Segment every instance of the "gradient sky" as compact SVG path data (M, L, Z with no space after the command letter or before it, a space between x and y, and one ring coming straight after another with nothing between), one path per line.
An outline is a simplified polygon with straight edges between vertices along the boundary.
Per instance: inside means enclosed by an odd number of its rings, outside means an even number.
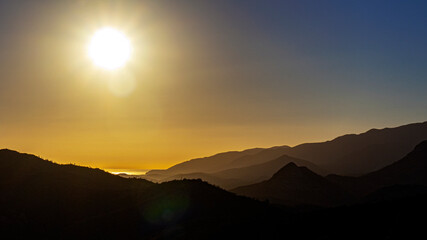
M347 133L358 133L373 128L388 127L427 120L427 1L306 1L302 0L288 1L202 1L13 1L0 1L0 148L8 148L31 153L62 163L73 163L103 168L149 169L166 167L191 158L210 155L222 151L279 145L294 145L305 142L322 141ZM121 30L131 39L135 51L129 64L121 71L112 73L97 69L87 57L86 47L94 31L103 26L111 26ZM115 86L109 79L121 79Z

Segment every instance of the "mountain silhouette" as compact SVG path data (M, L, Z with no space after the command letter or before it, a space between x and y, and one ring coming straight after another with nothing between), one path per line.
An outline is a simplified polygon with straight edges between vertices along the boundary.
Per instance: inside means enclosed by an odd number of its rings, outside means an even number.
M376 129L372 129L364 133L356 135L355 134L345 135L326 142L301 144L285 151L287 155L306 160L313 163L322 168L328 170L332 173L342 175L351 175L356 176L365 174L382 168L402 158L409 152L419 143L427 138L427 122L410 124L394 128Z
M277 146L272 148L264 149L262 150L257 153L240 157L232 161L232 162L228 168L244 167L256 165L278 158L286 153L290 148L291 147L285 146Z
M325 177L320 176L303 167L298 167L293 163L287 165L279 171L269 180L259 183L247 186L239 187L230 191L242 195L252 197L259 199L267 199L273 202L288 205L308 205L331 206L350 203L354 202L358 199L363 202L369 199L388 199L392 197L419 195L423 192L423 186L427 186L427 141L423 141L402 159L374 172L358 177L351 177L332 175Z
M251 149L240 152L232 152L222 153L209 157L190 160L176 165L166 170L153 170L146 173L142 178L159 181L181 174L200 173L205 173L210 175L214 175L218 178L224 178L223 174L216 175L217 172L235 172L236 176L232 177L228 175L225 178L238 180L242 182L252 182L252 179L237 178L237 175L246 175L237 173L236 169L259 165L276 159L284 155L306 161L307 165L301 162L300 166L305 166L319 174L324 175L328 173L350 176L360 176L382 168L400 159L410 151L420 142L427 139L427 122L422 123L415 123L393 128L373 129L361 134L350 134L338 137L330 141L315 143L306 143L293 147L283 146L264 149L259 148ZM271 173L260 168L258 177L261 179ZM313 169L313 165L318 167Z
M180 179L201 179L210 183L221 187L225 189L230 189L268 179L278 170L289 162L293 161L311 168L322 173L326 172L313 164L303 160L289 157L283 155L284 150L290 148L287 146L280 146L267 149L260 148L250 149L240 152L230 152L222 153L209 157L196 159L181 163L165 170L153 170L146 173L146 175L134 176L136 177L158 182L162 182ZM201 170L196 172L194 169Z
M338 186L330 182L322 176L316 174L305 167L299 167L294 163L290 163L274 174L272 178L263 182L247 186L239 187L231 191L241 195L257 198L261 200L269 200L270 202L288 205L304 205L327 206L332 206L344 203L350 200L351 196L344 190Z
M414 184L427 185L427 141L423 141L415 147L413 151L408 154L402 159L380 170L371 173L366 175L361 178L364 181L368 181L380 187L389 186L397 184Z
M266 180L272 177L274 173L287 164L291 162L295 162L299 165L307 166L317 172L325 173L325 171L311 163L300 159L297 159L284 155L276 159L263 163L240 168L234 168L212 173L204 173L200 172L181 174L170 176L162 174L155 175L155 173L144 176L134 176L149 180L153 179L158 182L162 182L174 180L189 179L200 179L209 183L220 187L227 190L242 186L251 184Z
M229 177L229 178L225 176L224 177L220 177L215 174L199 173L189 173L187 174L179 174L164 178L163 178L159 181L164 182L175 180L192 179L200 179L209 183L213 185L218 186L224 189L229 189L234 188L237 186L241 186L247 184L247 182L238 178Z
M424 222L419 220L427 214L425 187L403 185L382 188L369 195L364 202L354 205L335 208L299 208L279 207L236 195L198 180L178 180L157 184L140 179L124 178L110 174L101 170L67 164L61 165L27 154L23 154L9 150L0 150L0 230L4 239L27 239L31 238L52 239L284 239L343 239L362 239L368 236L377 239L412 239L423 235ZM333 197L342 194L345 201L347 194L324 178L303 167L290 163L281 169L269 180L263 183L271 182L274 188L281 187L294 197L281 196L280 203L284 200L288 205L297 200L295 196L305 198L304 204L316 204L333 205L339 198ZM412 164L424 158L424 142L404 161ZM302 189L297 189L283 182L298 183ZM326 199L323 194L329 195L330 199Z
M169 168L165 170L152 170L147 172L146 175L154 178L159 179L173 176L179 174L195 173L198 172L209 173L223 170L229 168L228 166L236 159L243 156L256 154L264 149L261 148L255 148L242 151L232 151L223 153L219 153L209 157L199 158L194 159L180 163Z
M427 186L427 141L423 141L414 148L413 150L400 160L391 164L381 169L357 178L332 175L327 177L328 179L357 194L361 195L365 195L381 188L394 186L395 185L416 185Z
M147 239L216 239L224 236L252 238L263 236L280 239L273 230L289 221L288 215L283 215L280 210L259 202L238 196L198 180L174 181L158 184L152 183L145 180L124 178L110 174L101 170L67 164L61 165L30 155L4 149L0 151L0 218L0 229L3 238L82 239L97 239L101 238L116 239L130 238Z
M324 173L326 172L315 165L307 161L287 156L288 155L283 155L278 158L264 163L253 165L247 167L237 168L230 169L219 172L213 173L213 176L219 177L225 179L238 179L241 181L237 182L241 185L233 184L228 184L235 187L243 186L242 181L247 185L259 182L270 179L274 174L284 166L292 162L300 166L306 166L313 171L317 173ZM229 187L224 189L230 189Z

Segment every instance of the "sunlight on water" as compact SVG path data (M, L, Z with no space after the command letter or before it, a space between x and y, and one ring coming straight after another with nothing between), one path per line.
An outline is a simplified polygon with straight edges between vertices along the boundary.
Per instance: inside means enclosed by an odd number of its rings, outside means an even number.
M150 170L146 169L104 169L104 170L113 174L124 174L122 173L129 175L143 175Z

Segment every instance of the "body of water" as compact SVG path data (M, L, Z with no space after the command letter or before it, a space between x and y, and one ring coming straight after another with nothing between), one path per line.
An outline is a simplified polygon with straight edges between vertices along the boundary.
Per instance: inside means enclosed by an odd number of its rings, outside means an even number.
M128 175L144 175L147 171L148 173L149 169L104 169L104 170L113 174L119 174L124 173Z

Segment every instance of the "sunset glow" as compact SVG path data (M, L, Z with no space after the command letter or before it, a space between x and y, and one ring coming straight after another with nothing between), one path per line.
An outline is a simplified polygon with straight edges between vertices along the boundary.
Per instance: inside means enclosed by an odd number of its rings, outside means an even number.
M426 8L397 3L386 9L357 1L346 3L287 1L242 1L218 3L214 1L170 1L95 1L14 1L0 6L1 20L0 63L0 147L36 154L55 161L109 169L162 169L187 160L227 151L325 141L347 133L361 133L373 127L396 126L427 119L426 70L426 35L419 35L425 30Z

